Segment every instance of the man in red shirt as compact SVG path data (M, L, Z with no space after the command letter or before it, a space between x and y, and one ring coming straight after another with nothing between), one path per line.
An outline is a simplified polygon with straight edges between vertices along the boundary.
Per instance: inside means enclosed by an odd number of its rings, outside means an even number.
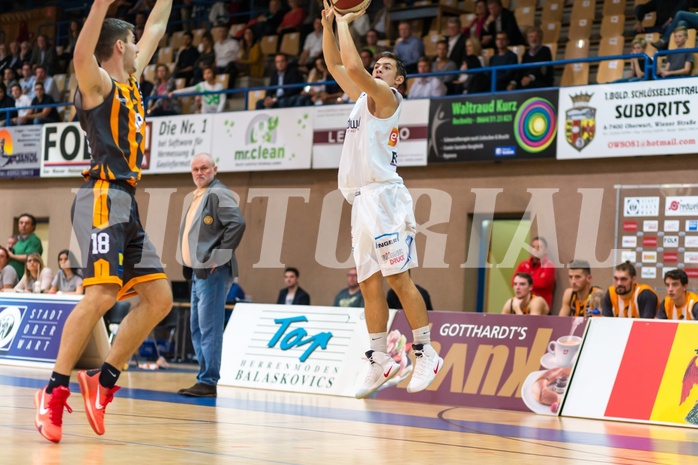
M534 251L530 258L519 263L514 273L515 277L517 273L524 272L530 274L533 279L533 286L532 290L533 294L543 297L551 309L556 277L554 265L547 257L547 241L542 237L534 237L531 242L531 246Z

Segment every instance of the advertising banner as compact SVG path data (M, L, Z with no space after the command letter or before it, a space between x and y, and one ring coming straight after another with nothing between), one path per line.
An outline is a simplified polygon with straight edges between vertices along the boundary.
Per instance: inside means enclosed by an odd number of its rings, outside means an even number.
M348 118L354 105L327 105L314 107L314 125L312 165L314 169L338 169ZM411 100L404 100L398 125L400 141L398 157L398 168L402 166L425 166L427 162L426 152L427 146L429 103L428 99Z
M218 170L225 172L303 169L310 169L313 129L312 106L295 108L225 113L218 114L214 116L213 143L214 150L212 154L218 161Z
M615 419L693 427L698 427L698 355L696 344L698 340L698 323L685 321L645 320L618 318L592 319L562 410L562 415L596 419Z
M19 126L0 129L0 178L38 177L40 172L40 153L41 127L35 126Z
M237 303L224 336L220 384L233 386L354 397L356 390L356 380L365 364L361 359L369 346L368 334L362 308L324 307ZM395 315L395 311L391 309L389 323Z
M445 99L432 100L429 113L429 163L473 161L491 161L507 159L530 159L555 158L558 111L558 90L545 91L463 96Z
M573 363L580 348L586 323L583 318L561 318L547 316L503 315L462 312L429 312L432 344L444 360L444 365L433 383L425 392L407 394L408 375L395 388L379 390L377 398L448 405L526 411L531 411L541 414L556 415L563 399ZM397 330L411 340L411 330L404 315L401 311L394 319L391 333Z
M41 146L42 150L41 163L41 177L79 177L84 170L89 169L90 163L90 151L83 131L78 123L54 123L43 125L41 133Z
M620 87L616 85L598 85L586 87L562 87L559 91L559 113L557 149L557 159L573 159L678 154L690 154L698 152L698 138L695 134L698 129L698 88L692 80L670 79L629 83Z
M56 358L65 321L82 296L76 296L2 293L0 297L0 364L7 364L33 366L39 364L53 364ZM109 345L105 325L101 319L93 331L91 339L79 365L93 367L100 365L109 349Z
M213 115L188 115L184 116L177 116L148 118L150 128L149 133L150 137L146 137L149 156L144 162L144 172L151 173L187 173L191 171L190 164L191 160L195 154L203 152L211 153L216 158L220 156L212 151Z

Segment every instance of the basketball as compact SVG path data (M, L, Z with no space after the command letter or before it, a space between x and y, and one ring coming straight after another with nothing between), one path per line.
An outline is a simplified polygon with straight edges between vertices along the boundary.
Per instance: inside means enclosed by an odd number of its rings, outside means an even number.
M372 0L337 0L333 2L333 6L339 13L344 14L352 12L357 12L367 8L370 4Z

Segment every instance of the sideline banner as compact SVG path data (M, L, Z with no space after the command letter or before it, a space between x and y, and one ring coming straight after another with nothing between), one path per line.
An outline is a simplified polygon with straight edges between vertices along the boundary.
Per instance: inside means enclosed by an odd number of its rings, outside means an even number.
M624 318L600 318L592 320L584 342L584 347L579 357L568 394L562 409L562 415L595 419L612 419L698 428L698 323L685 321L628 319Z
M559 113L557 151L557 159L572 159L679 154L690 154L698 152L698 88L693 79L668 79L628 83L621 85L599 85L584 87L560 87L559 92Z
M356 380L364 364L362 358L369 343L363 310L358 308L326 307L239 303L235 307L223 339L223 350L220 385L354 397ZM396 312L390 310L389 326Z
M184 116L156 117L147 119L149 128L146 135L146 155L143 168L144 173L187 173L191 172L190 163L194 155L201 152L211 153L215 159L221 157L224 153L213 153L212 145L213 115L188 115Z
M461 96L444 99L435 99L431 101L429 116L429 143L428 156L429 163L475 161L492 161L506 159L532 159L555 158L558 114L558 90Z
M38 177L40 173L40 155L41 127L35 126L18 126L0 129L0 178Z
M57 356L61 337L66 319L82 296L14 293L0 293L0 364L9 364L23 366L34 366L54 363ZM92 368L97 367L102 363L109 349L107 333L102 318L93 330L88 346L77 365Z
M309 169L311 164L311 157L313 126L312 107L300 107L296 108L220 113L213 118L213 145L215 149L212 154L218 161L219 171L226 172Z
M314 128L312 165L314 169L338 169L348 118L354 104L348 105L330 105L314 107ZM429 99L410 100L404 100L399 121L399 132L400 142L398 158L398 168L404 166L425 166L427 162L426 151L427 147L429 104Z
M502 315L465 312L429 312L431 325L432 343L444 361L443 367L431 386L424 392L409 394L405 391L410 377L405 378L394 388L379 390L376 398L449 405L525 411L532 411L542 414L555 415L564 395L564 388L558 391L555 385L559 378L567 379L574 357L579 349L586 324L583 318L540 316ZM411 331L403 312L398 312L391 329L399 331L411 340ZM568 352L558 358L554 352L558 341L574 336L573 352ZM536 390L536 382L546 389Z
M53 123L43 125L41 133L41 177L81 177L83 171L90 168L90 152L84 132L78 123Z

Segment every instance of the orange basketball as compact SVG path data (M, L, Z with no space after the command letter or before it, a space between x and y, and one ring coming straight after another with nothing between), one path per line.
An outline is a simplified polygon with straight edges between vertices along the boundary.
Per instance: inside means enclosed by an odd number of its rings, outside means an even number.
M344 14L351 12L357 12L367 8L370 4L372 0L337 0L333 2L333 6L339 13Z

